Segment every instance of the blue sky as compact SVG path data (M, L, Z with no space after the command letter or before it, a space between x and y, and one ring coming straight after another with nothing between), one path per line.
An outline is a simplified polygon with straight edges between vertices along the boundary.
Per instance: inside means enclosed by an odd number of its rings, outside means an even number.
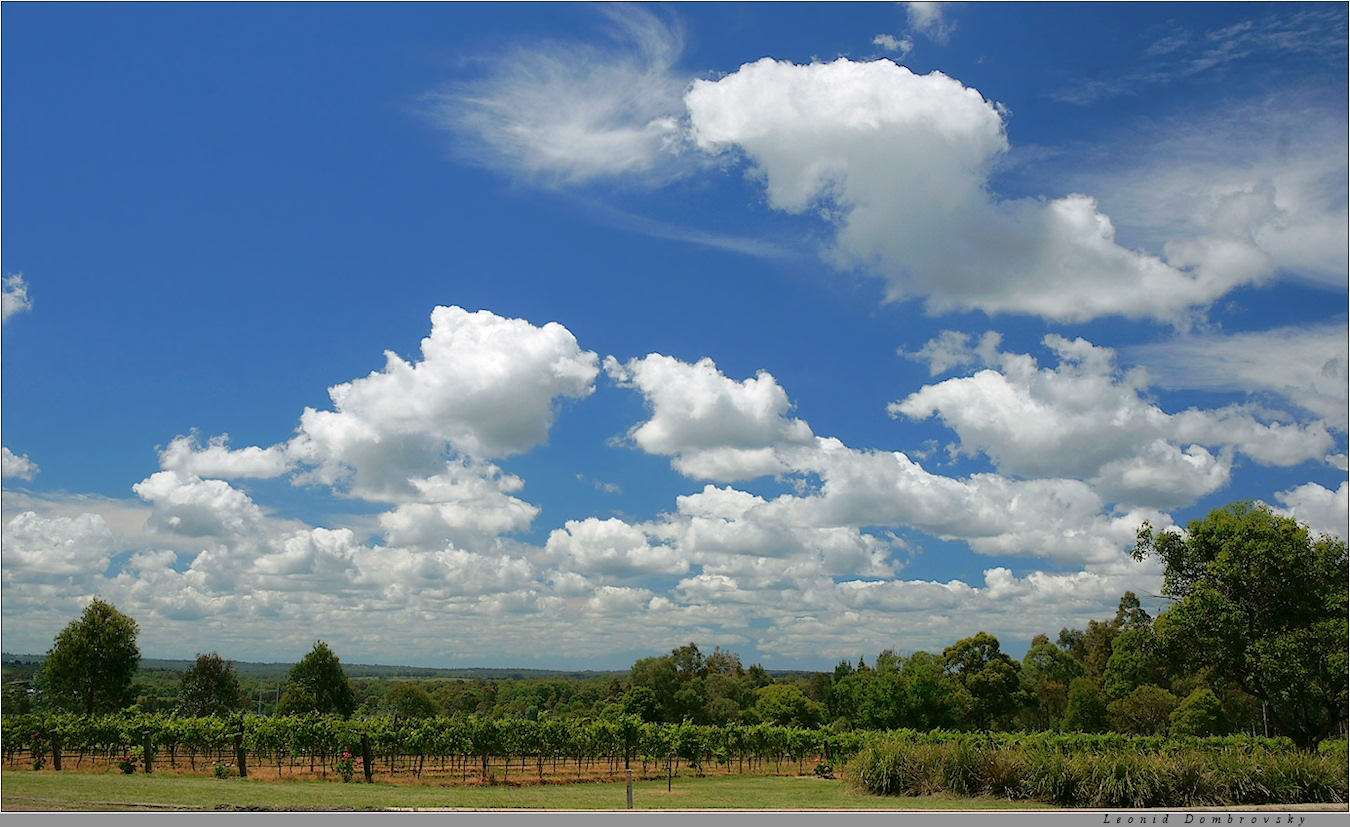
M6 3L3 9L3 648L36 653L97 594L137 619L144 655L292 662L323 638L348 662L615 669L692 640L774 668L824 668L886 649L935 651L984 629L1019 657L1033 636L1109 617L1126 589L1158 610L1159 569L1128 557L1139 525L1179 526L1235 499L1259 499L1321 531L1347 534L1347 10L1341 4L102 4Z

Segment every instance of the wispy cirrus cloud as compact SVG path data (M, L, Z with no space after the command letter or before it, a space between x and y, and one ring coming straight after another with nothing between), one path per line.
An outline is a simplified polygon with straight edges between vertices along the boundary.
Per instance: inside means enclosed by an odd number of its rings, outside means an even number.
M681 135L682 95L689 79L675 69L684 43L679 24L639 6L603 3L598 9L611 23L607 48L579 42L548 41L519 46L480 61L485 71L481 77L450 83L425 98L425 110L432 123L455 134L461 153L476 161L545 185L574 184L622 175L632 179L664 180L677 173Z
M1350 348L1346 336L1345 319L1326 324L1230 334L1215 333L1195 334L1167 341L1129 347L1124 351L1131 359L1147 367L1150 379L1158 387L1173 389L1194 389L1276 395L1324 419L1331 426L1345 432L1347 425L1347 406L1350 402Z
M1270 15L1200 32L1177 26L1144 48L1132 66L1114 76L1098 77L1058 89L1051 96L1062 102L1085 105L1118 95L1139 94L1150 87L1204 74L1221 74L1228 65L1258 56L1308 57L1320 60L1345 62L1346 20L1338 11L1330 8L1306 8L1290 15Z

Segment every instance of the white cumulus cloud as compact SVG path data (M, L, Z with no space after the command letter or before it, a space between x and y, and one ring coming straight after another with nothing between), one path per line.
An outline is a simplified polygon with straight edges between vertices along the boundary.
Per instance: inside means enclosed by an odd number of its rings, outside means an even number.
M1268 255L1237 238L1181 239L1168 249L1168 260L1116 244L1116 229L1091 196L1077 193L1053 199L1000 199L990 191L989 173L1009 147L1000 110L974 90L938 72L920 76L887 60L859 63L846 59L803 66L765 58L717 81L697 80L685 97L696 145L710 153L742 151L762 178L770 207L789 212L820 211L833 225L836 237L827 255L837 266L874 272L886 280L891 298L924 297L931 313L969 309L1034 314L1055 320L1085 321L1109 314L1185 323L1192 308L1205 306L1237 285L1261 282L1272 273Z
M306 409L301 417L299 433L286 447L291 460L307 466L298 481L349 486L352 495L379 501L424 501L430 491L450 492L459 500L459 488L436 477L464 475L448 467L444 456L449 450L476 461L522 453L545 441L561 398L581 399L591 394L599 371L597 354L580 349L570 331L555 322L538 327L523 320L503 318L487 311L470 312L458 307L437 307L432 314L432 333L421 342L422 360L412 363L389 351L385 369L330 389L334 410ZM487 462L480 466L486 476L495 477L498 469Z
M732 481L777 473L785 469L776 448L809 443L814 436L806 422L790 417L792 406L784 390L770 374L762 370L753 378L737 381L724 376L710 358L691 364L664 355L654 354L622 364L612 358L606 359L605 369L619 384L640 390L654 415L628 432L629 438L648 453L673 456L672 466L688 477Z
M958 434L963 453L987 455L1003 473L1030 478L1074 478L1088 481L1113 502L1164 508L1186 505L1228 483L1234 451L1264 464L1286 466L1324 458L1336 444L1323 422L1284 422L1255 408L1241 406L1167 413L1146 397L1147 374L1116 370L1114 350L1051 334L1043 341L1059 358L1057 368L1042 368L1031 355L982 353L981 360L994 356L992 367L927 386L888 407L893 415L921 419L937 416ZM953 340L941 340L925 349L954 365Z
M11 274L4 278L0 295L0 324L8 322L12 316L29 310L32 304L28 294L27 284L21 274Z
M1284 507L1283 512L1307 525L1315 532L1331 534L1345 540L1350 538L1350 484L1344 481L1335 492L1315 483L1308 483L1276 494L1276 498Z
M16 478L26 480L32 480L40 470L37 464L26 455L17 455L6 447L0 447L0 475L4 478Z

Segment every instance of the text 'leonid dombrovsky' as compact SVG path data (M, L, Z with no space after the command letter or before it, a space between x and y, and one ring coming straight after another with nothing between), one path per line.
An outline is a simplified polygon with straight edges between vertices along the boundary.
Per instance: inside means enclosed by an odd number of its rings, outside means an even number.
M1170 814L1157 815L1153 814L1121 815L1105 813L1103 824L1121 824L1125 825L1164 824L1174 823L1188 825L1243 825L1247 827L1254 825L1291 825L1299 827L1305 822L1305 816L1300 815L1272 813L1268 814L1216 814L1212 815L1188 813L1181 816L1177 822L1169 822Z

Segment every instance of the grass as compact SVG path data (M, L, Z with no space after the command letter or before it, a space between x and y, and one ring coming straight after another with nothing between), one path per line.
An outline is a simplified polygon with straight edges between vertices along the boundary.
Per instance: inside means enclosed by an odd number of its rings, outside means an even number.
M281 781L160 774L135 774L7 770L0 774L0 810L40 810L147 811L156 810L209 811L219 809L260 809L281 811L416 809L626 810L626 783L589 783L518 786L446 786L343 783L332 781ZM1035 802L1012 802L989 798L961 798L945 796L883 797L848 790L843 781L802 776L724 776L676 779L669 793L665 780L634 782L634 810L973 810L1034 809L1049 807Z

